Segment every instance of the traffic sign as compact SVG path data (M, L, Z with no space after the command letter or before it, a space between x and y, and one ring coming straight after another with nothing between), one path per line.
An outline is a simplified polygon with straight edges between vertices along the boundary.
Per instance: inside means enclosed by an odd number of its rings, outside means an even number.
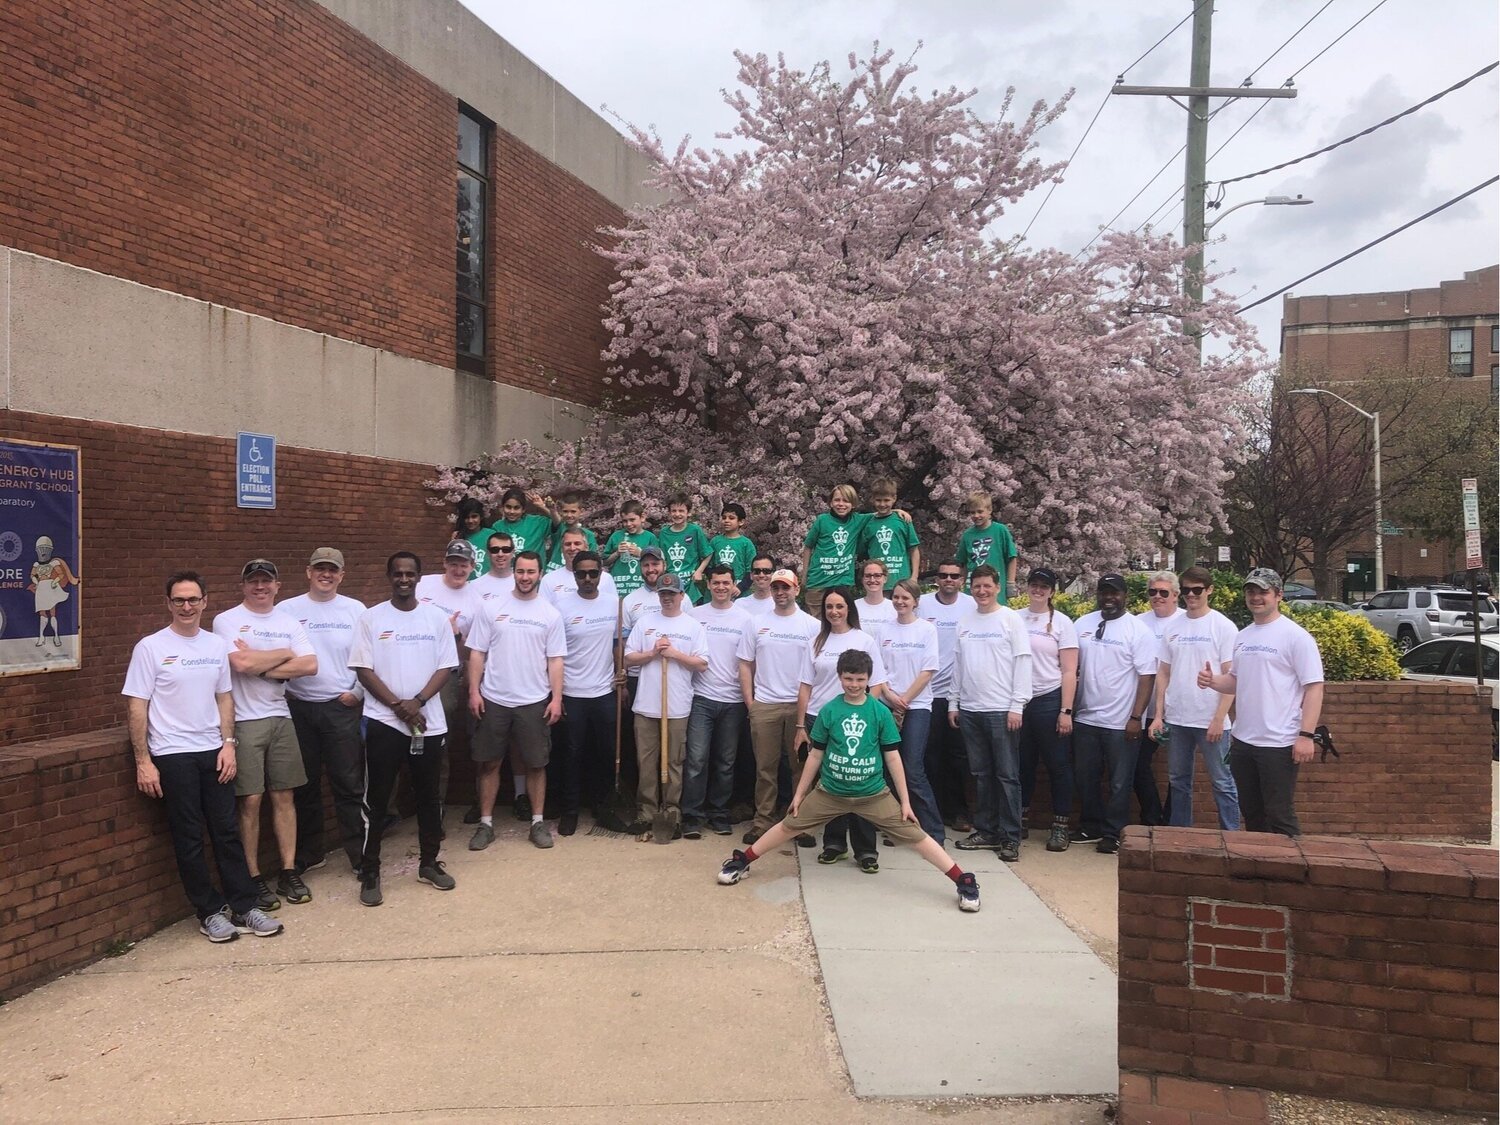
M1478 510L1477 479L1465 477L1462 481L1462 498L1464 514L1466 561L1466 568L1472 570L1482 569L1483 563L1483 555Z
M276 439L270 435L241 432L237 436L237 506L242 508L271 509L276 508Z

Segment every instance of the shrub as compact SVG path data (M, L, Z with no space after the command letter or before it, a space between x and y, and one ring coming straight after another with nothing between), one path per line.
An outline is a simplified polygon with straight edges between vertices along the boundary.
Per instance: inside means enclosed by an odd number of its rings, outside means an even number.
M1400 669L1391 640L1362 616L1328 608L1303 608L1292 602L1286 604L1293 620L1307 630L1319 645L1326 682L1362 680L1394 680L1400 678Z

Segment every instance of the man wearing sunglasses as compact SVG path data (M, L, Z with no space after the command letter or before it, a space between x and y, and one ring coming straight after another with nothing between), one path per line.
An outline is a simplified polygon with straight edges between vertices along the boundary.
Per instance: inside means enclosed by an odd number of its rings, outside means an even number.
M922 594L917 609L918 617L934 625L938 635L939 667L931 682L933 701L926 757L926 770L945 821L961 834L972 831L977 794L975 781L970 771L962 731L948 722L952 685L958 621L963 614L975 608L974 598L961 590L967 574L958 560L948 559L939 565L936 572L936 591Z
M515 551L513 539L508 532L490 531L483 549L487 566L486 571L471 582L481 604L509 595L514 588L513 564Z
M563 660L563 715L561 745L554 740L559 785L559 835L570 836L576 832L580 808L586 802L597 817L613 791L612 766L616 724L615 701L616 652L621 604L612 591L607 595L600 589L608 578L598 552L579 549L570 559L573 588L554 589L550 600L562 618L567 650ZM562 571L546 576L549 581Z
M1144 712L1132 787L1140 810L1140 823L1150 826L1165 825L1169 820L1170 790L1168 798L1168 808L1164 809L1153 768L1153 757L1158 744L1150 732L1156 712L1152 699L1148 699ZM1150 630L1159 645L1165 629L1183 616L1185 611L1179 606L1179 584L1176 574L1163 569L1150 575L1147 588L1148 609L1135 616Z
M774 612L775 604L771 591L771 577L777 568L775 560L770 555L760 554L753 558L749 571L749 592L737 599L736 605L754 618Z
M1073 836L1075 842L1096 841L1096 850L1107 855L1119 852L1119 838L1128 820L1131 788L1142 725L1141 717L1154 684L1159 644L1147 626L1126 612L1126 579L1118 573L1105 573L1097 582L1098 609L1082 617L1075 625L1079 643L1079 674L1073 733L1076 787L1080 800L1080 826ZM1101 802L1099 784L1107 771L1106 800Z

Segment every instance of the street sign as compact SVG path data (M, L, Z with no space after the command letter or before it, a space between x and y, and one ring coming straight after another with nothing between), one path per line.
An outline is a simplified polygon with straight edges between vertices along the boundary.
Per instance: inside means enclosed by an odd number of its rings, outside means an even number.
M242 508L271 509L276 508L276 441L274 436L241 432L237 436L237 506Z
M1231 548L1228 546L1219 546L1217 550L1218 561L1222 563L1227 563L1231 561Z
M1472 570L1482 569L1483 558L1478 509L1477 480L1472 478L1462 479L1462 499L1464 514L1466 561L1466 568Z

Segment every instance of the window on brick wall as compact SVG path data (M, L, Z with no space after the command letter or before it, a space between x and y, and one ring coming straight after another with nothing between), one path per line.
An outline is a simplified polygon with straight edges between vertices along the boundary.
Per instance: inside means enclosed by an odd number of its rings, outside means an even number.
M1463 376L1471 376L1473 372L1474 333L1472 328L1455 328L1449 330L1449 365L1450 373Z
M1500 325L1492 325L1490 339L1490 350L1492 354L1500 354Z
M489 124L466 107L459 106L457 150L458 151L456 229L456 358L458 368L482 374L487 342L487 290L485 282L485 253L488 177Z

